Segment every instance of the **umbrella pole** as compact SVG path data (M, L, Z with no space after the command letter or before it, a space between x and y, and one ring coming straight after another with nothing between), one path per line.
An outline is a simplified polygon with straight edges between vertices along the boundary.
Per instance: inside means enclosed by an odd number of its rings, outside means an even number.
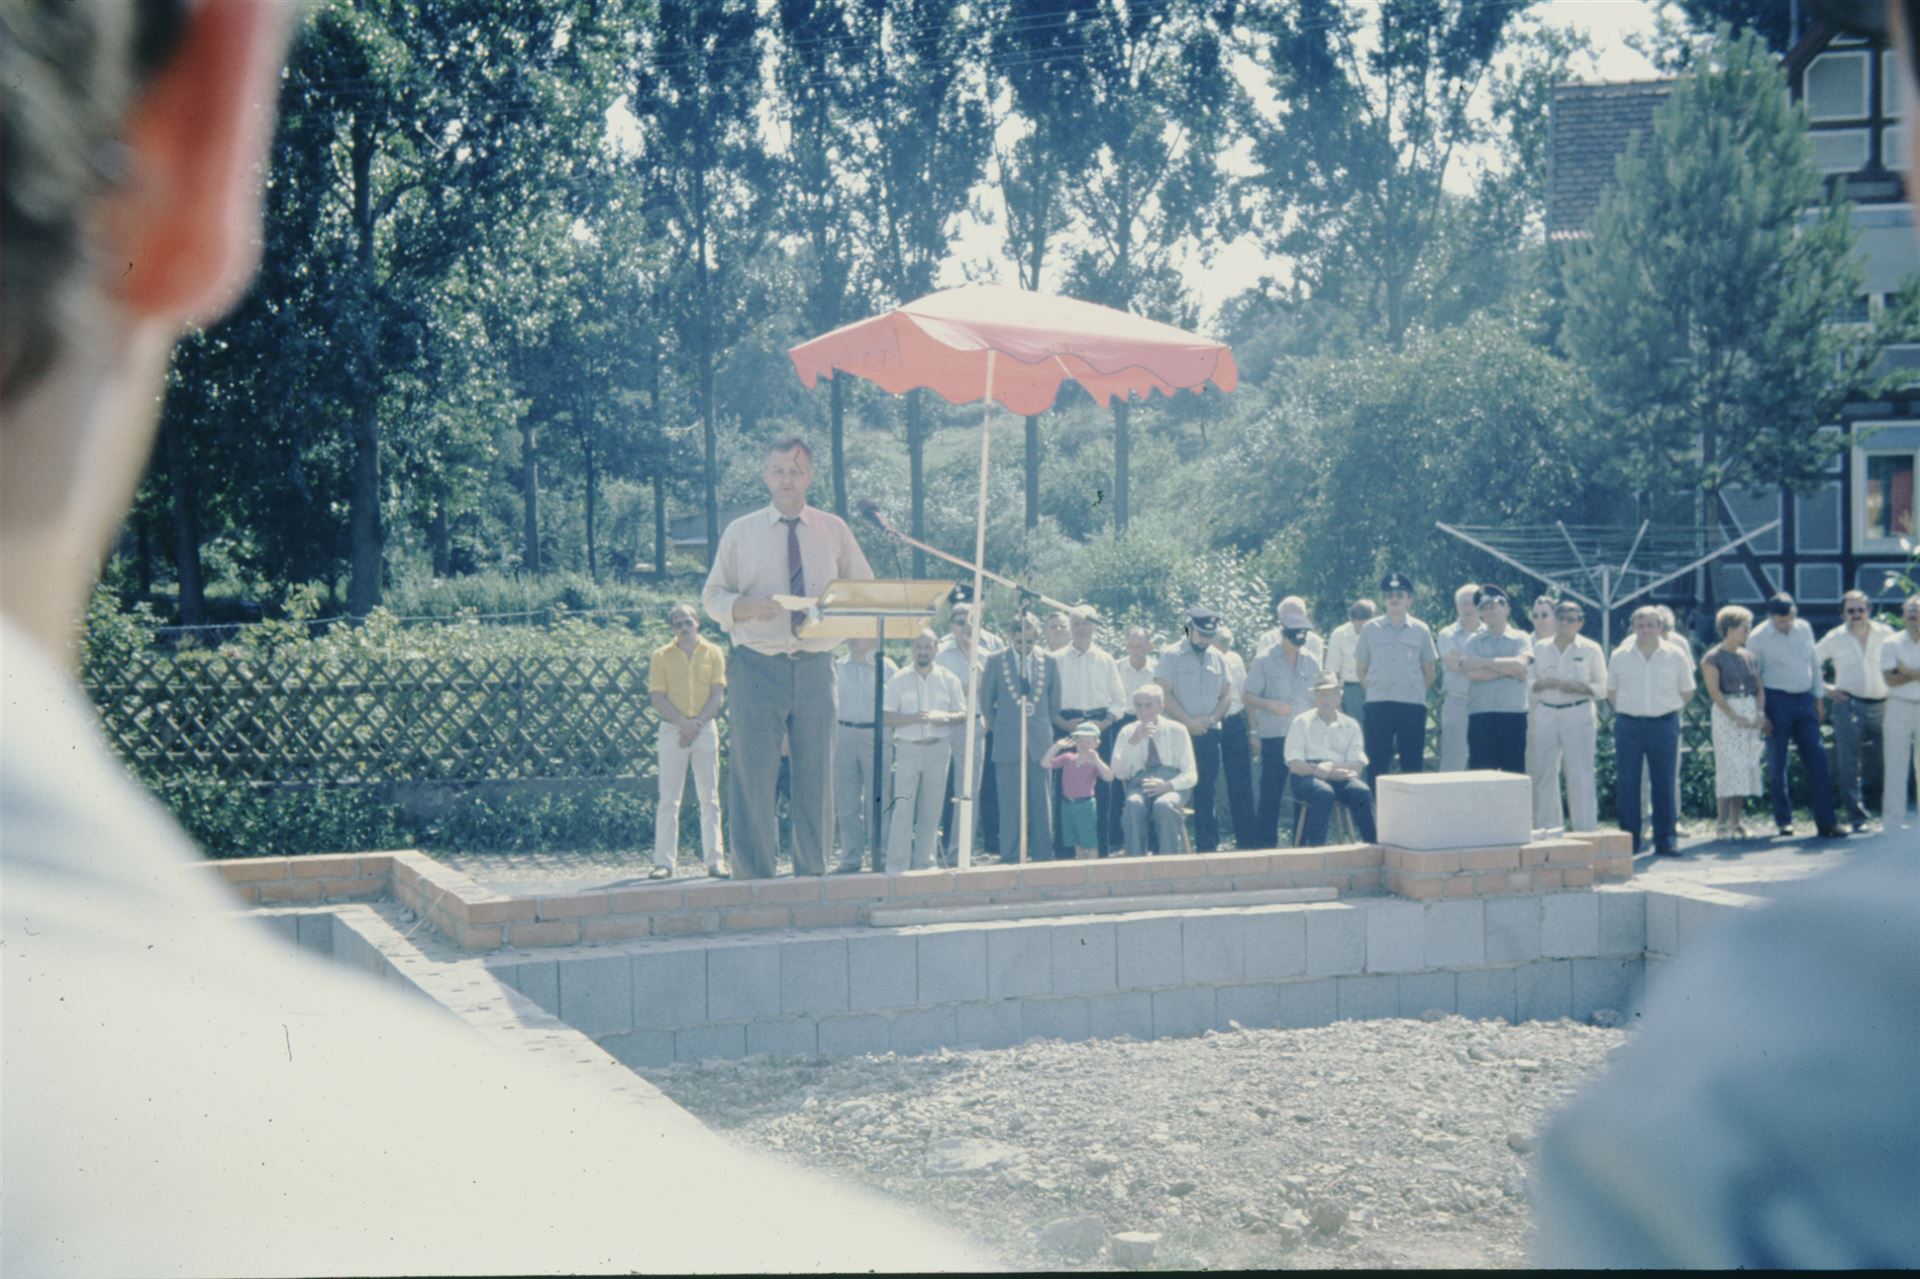
M976 664L980 649L980 637L984 629L984 544L994 375L997 353L989 348L987 358L976 523L972 629L974 641L974 660L969 661L969 670L965 752L961 767L963 796L959 801L957 868L968 869L971 863L973 827L973 757L976 741L978 706L978 678Z

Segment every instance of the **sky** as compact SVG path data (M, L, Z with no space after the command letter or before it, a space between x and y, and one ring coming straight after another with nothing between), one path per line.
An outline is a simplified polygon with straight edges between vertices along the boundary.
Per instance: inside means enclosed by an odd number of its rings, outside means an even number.
M1612 82L1651 78L1656 74L1649 61L1626 44L1628 36L1648 34L1653 30L1655 5L1645 0L1549 0L1532 11L1548 27L1585 31L1596 53L1589 65L1579 68L1581 81ZM1190 254L1181 266L1189 286L1199 300L1203 323L1210 323L1226 300L1263 276L1284 276L1285 263L1268 254L1248 236L1213 247L1211 255ZM984 278L1011 284L1018 278L1012 262L1005 256L1000 228L969 216L963 219L954 253L938 281L944 288Z

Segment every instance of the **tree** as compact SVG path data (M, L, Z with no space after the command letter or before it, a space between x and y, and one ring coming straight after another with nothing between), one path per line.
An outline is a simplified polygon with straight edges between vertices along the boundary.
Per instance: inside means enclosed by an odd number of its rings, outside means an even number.
M1089 66L1079 45L1084 31L1099 17L1098 0L1048 0L994 10L989 19L989 71L1007 87L1012 116L1021 132L1005 146L995 146L998 186L1004 207L1007 246L1024 289L1042 289L1049 252L1058 233L1071 226L1066 196L1067 179L1089 167L1092 141L1083 124L1089 92ZM1032 414L1025 419L1025 527L1030 531L1038 527L1040 499L1040 417Z
M1658 110L1648 144L1630 148L1618 163L1616 184L1600 203L1587 245L1569 253L1564 267L1568 298L1563 341L1589 380L1625 486L1653 504L1676 495L1705 494L1710 513L1735 523L1722 495L1729 486L1810 484L1843 441L1819 430L1863 380L1883 341L1875 329L1835 325L1861 288L1849 208L1813 168L1802 110L1789 102L1783 74L1759 37L1749 32L1711 47Z
M1494 139L1494 121L1475 109L1492 62L1524 0L1386 0L1365 7L1355 0L1258 0L1246 14L1247 48L1264 68L1278 104L1278 115L1246 114L1258 175L1245 187L1258 233L1272 251L1297 260L1297 277L1320 300L1358 315L1365 330L1399 350L1415 318L1415 284L1430 248L1458 207L1444 184L1465 151Z
M1236 88L1224 65L1225 45L1207 0L1176 0L1150 5L1101 0L1080 31L1086 64L1087 90L1083 120L1091 162L1067 182L1067 202L1085 238L1071 255L1067 273L1069 291L1094 302L1191 326L1195 317L1172 254L1201 238L1217 216L1222 193L1219 167ZM1124 530L1129 519L1130 405L1114 401L1114 527Z
M753 321L752 264L767 242L772 165L761 138L757 114L761 105L758 11L750 0L661 0L652 21L639 34L628 105L640 128L639 148L631 163L641 187L646 218L666 250L663 318L671 329L700 414L703 438L702 487L709 555L720 539L716 485L718 413L716 373L723 359Z
M875 246L873 270L883 290L896 302L908 302L930 292L953 239L954 225L984 171L990 139L979 68L979 29L965 0L853 0L854 41L861 55L851 107L853 134L847 143L846 161L859 169L861 234ZM925 539L924 391L906 396L911 533ZM925 555L913 552L913 576L925 576Z

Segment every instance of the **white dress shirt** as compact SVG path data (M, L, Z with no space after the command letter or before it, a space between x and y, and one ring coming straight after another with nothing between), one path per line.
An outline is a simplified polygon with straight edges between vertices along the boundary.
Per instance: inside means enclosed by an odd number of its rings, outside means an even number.
M1538 640L1533 647L1533 704L1551 707L1573 705L1584 697L1598 700L1606 696L1608 681L1607 661L1599 645L1584 636L1577 636L1563 651L1555 639ZM1542 678L1578 683L1584 686L1583 693L1572 693L1560 688L1544 689L1537 684Z
M1894 632L1882 646L1879 657L1879 666L1883 681L1901 665L1905 665L1910 671L1920 671L1920 642L1911 638L1904 627ZM1920 704L1920 682L1909 681L1896 686L1888 686L1889 700Z
M884 712L889 715L916 715L924 711L960 714L963 728L966 695L964 687L951 670L935 662L924 676L911 665L888 680L884 696ZM912 742L936 741L951 736L952 725L898 725L894 730L897 740Z
M1154 681L1156 666L1155 656L1150 653L1144 666L1138 669L1133 668L1130 656L1117 659L1116 666L1120 678L1123 695L1123 710L1130 710L1132 695L1143 685Z
M1071 644L1053 653L1060 682L1060 704L1063 708L1083 710L1105 709L1110 716L1117 718L1125 713L1130 693L1123 685L1117 663L1112 655L1097 645L1091 645L1084 651Z
M1288 763L1333 763L1365 766L1369 761L1364 749L1362 729L1351 717L1337 712L1332 722L1325 721L1316 711L1295 715L1288 729L1284 756Z
M1881 671L1880 650L1895 633L1892 627L1880 622L1868 620L1869 631L1864 643L1852 635L1844 624L1829 631L1815 647L1816 661L1833 661L1835 676L1833 687L1853 697L1877 700L1887 697L1889 690Z
M1609 663L1608 685L1617 713L1640 717L1659 717L1679 711L1691 696L1695 687L1692 661L1664 642L1656 647L1651 656L1641 653L1636 642L1631 640L1615 651Z
M1357 682L1357 674L1355 666L1355 649L1359 636L1358 629L1349 620L1334 628L1327 640L1324 669L1332 672L1344 682Z
M793 633L789 614L783 611L775 617L738 621L733 618L734 605L742 595L769 596L792 593L788 565L788 530L775 506L771 505L732 521L722 535L701 597L706 612L728 632L733 643L770 655L831 651L840 641L836 638L800 638ZM833 514L804 505L797 526L806 596L816 598L836 579L869 580L874 574L847 524Z
M1151 734L1150 741L1157 748L1159 763L1177 769L1177 775L1168 780L1175 790L1189 790L1198 783L1197 767L1190 736L1185 727L1162 715ZM1147 765L1149 741L1135 741L1137 724L1121 732L1116 741L1110 766L1116 777L1124 780L1132 777Z

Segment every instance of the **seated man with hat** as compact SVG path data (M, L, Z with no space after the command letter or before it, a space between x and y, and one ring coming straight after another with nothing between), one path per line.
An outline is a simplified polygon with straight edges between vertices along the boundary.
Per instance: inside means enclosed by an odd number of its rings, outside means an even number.
M1149 820L1158 852L1165 854L1179 851L1184 792L1197 784L1197 773L1191 740L1186 728L1162 715L1165 696L1158 684L1150 683L1139 686L1132 699L1135 722L1119 734L1111 764L1112 775L1126 783L1126 798L1123 808L1123 828L1128 855L1143 856L1148 850Z
M1161 652L1154 678L1165 694L1164 715L1185 729L1189 735L1198 779L1192 786L1196 833L1195 846L1198 852L1216 852L1220 840L1215 795L1223 760L1223 723L1230 707L1232 690L1226 663L1212 644L1221 622L1218 614L1203 605L1188 609L1185 638Z
M1307 807L1302 846L1324 845L1332 808L1336 800L1348 809L1361 842L1372 843L1376 838L1373 795L1362 776L1369 762L1359 724L1339 711L1343 690L1342 680L1326 671L1314 685L1314 713L1294 716L1287 733L1285 753L1296 801Z

